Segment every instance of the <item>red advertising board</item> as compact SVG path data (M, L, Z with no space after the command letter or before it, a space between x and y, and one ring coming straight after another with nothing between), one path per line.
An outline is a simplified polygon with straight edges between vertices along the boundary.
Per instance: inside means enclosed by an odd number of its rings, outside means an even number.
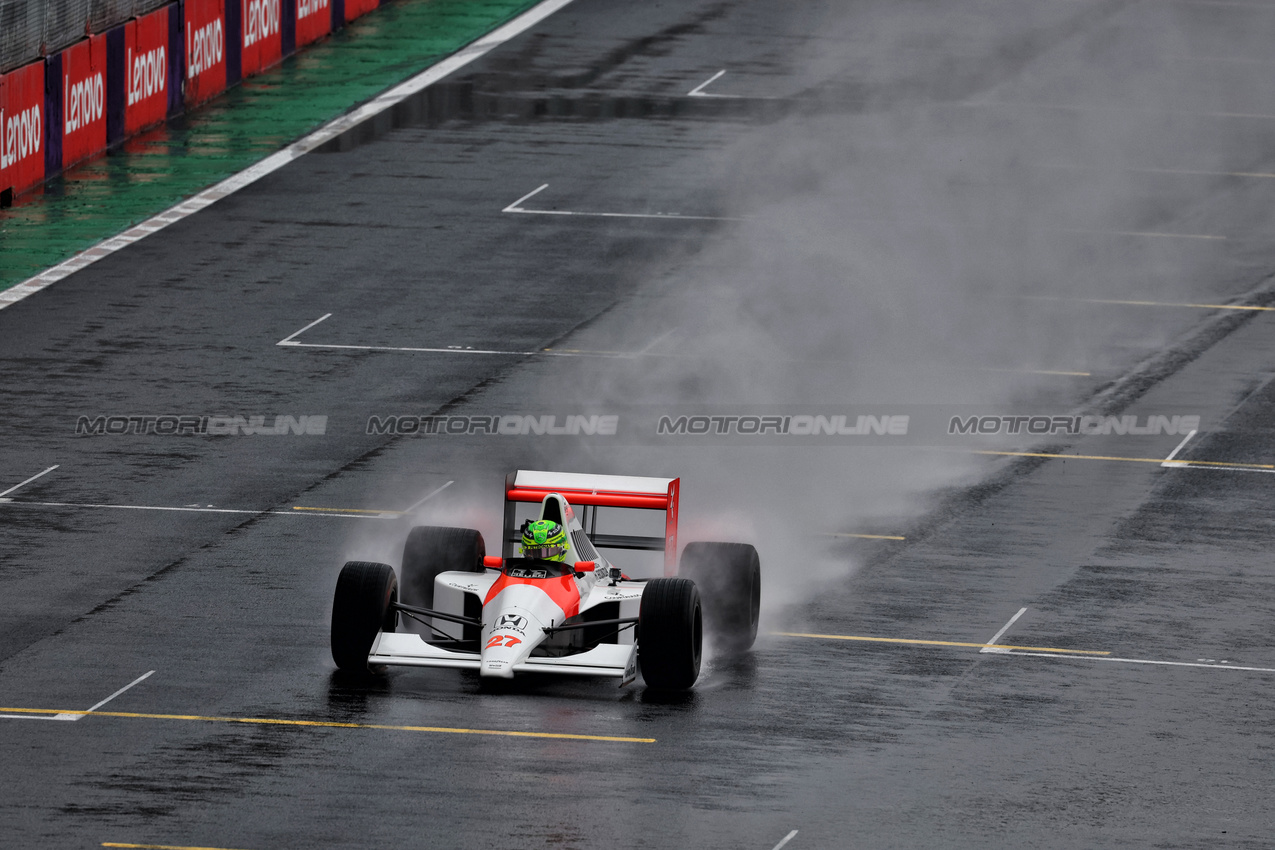
M62 53L61 64L61 97L62 144L61 165L65 167L105 149L107 142L107 103L106 86L107 48L105 36L94 36L73 46Z
M44 64L42 60L0 76L0 191L10 189L18 193L42 181L45 173L44 141L47 130L45 124Z
M226 87L226 32L224 0L186 0L184 7L185 27L184 39L186 59L185 103L188 107L206 100L220 93Z
M125 99L125 134L130 135L165 120L169 100L167 91L169 38L168 7L163 8L129 23L126 28Z
M379 0L345 0L345 17L347 22L353 21L354 19L375 9L379 6Z
M331 15L330 0L296 0L296 47L314 42L329 32L331 27Z
M282 46L281 23L282 5L281 0L236 0L241 4L242 16L242 50L241 59L242 75L246 77L274 64L282 58Z

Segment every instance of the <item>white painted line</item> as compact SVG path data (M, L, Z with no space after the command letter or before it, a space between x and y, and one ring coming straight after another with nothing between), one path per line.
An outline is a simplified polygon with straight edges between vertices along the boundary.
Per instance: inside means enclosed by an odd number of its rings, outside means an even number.
M772 850L780 850L785 846L798 834L799 830L794 829L785 836Z
M278 346L336 350L495 356L624 359L643 357L653 357L683 359L681 355L651 350L678 330L674 328L655 338L640 350L633 352L569 349L509 350L481 349L465 346L427 347L391 346L354 344L333 344L311 343L296 341L297 336L334 314L327 314L277 343ZM1023 373L1061 376L1090 376L1089 372L984 368L980 367L980 371ZM790 360L782 362L803 363L833 363L841 361ZM535 212L522 210L512 210L516 212Z
M996 653L1001 655L1080 660L1146 665L1201 668L1255 672L1275 673L1275 668L1269 668L1216 663L1181 662L1097 656L1083 656L1079 655L1038 653L1015 650L1009 650Z
M354 127L394 106L476 60L570 4L573 0L544 0L533 8L422 72L391 88L359 107L333 120L312 133L232 176L113 238L108 239L41 273L0 293L0 309L5 308L127 246L195 213L267 176Z
M152 675L157 671L151 670L131 682L91 707L84 713L47 715L0 714L0 718L13 719L28 719L70 722L77 721L100 708Z
M521 212L520 205L545 189L550 185L546 183L535 189L512 203L501 211L506 213L513 212Z
M1008 652L1008 650L994 646L1023 614L1027 611L1027 607L1023 607L989 640L984 647L980 649L980 653L987 653L991 652L1000 653Z
M659 335L653 339L645 346L636 353L640 355L649 353L655 348L672 336L679 328L674 327Z
M134 680L130 683L94 705L87 710L87 712L93 712L110 702L130 689L153 675L157 671L151 670ZM81 717L85 715L75 715Z
M709 85L723 76L726 72L724 69L719 71L704 82L687 93L688 97L711 97L731 99L737 99L741 96L734 95L714 94L702 91Z
M58 465L54 465L20 483L0 493L0 497L4 497L16 491L22 487L32 482L54 470L60 467Z
M407 508L401 513L405 514L410 513L455 483L454 480L448 480L447 482L429 493L425 496Z
M1181 462L1173 462L1173 460L1184 447L1187 443L1198 432L1192 429L1179 444L1161 464L1162 467L1180 468L1192 466L1189 464Z
M642 219L694 220L701 221L744 221L744 218L734 217L687 215L672 213L628 213L527 209L520 206L520 204L547 188L547 183L502 209L502 213L537 215Z
M445 348L429 347L407 347L340 344L318 344L291 342L287 347L296 347L322 349L381 351L390 352L453 354L460 355L487 355L565 357L595 357L607 359L622 359L640 356L667 356L650 353L587 351L521 350L497 350L477 349L458 346Z
M3 503L10 507L36 507L94 509L113 509L170 512L259 515L338 517L369 519L378 519L398 516L397 512L393 514L383 512L360 514L348 513L337 510L329 511L289 511L201 508L185 506L181 507L111 504L22 501L10 501Z
M687 97L697 97L727 99L770 100L780 100L780 98L769 96L718 94L704 91L705 88L723 76L726 72L724 69L719 71L707 80L687 93Z
M322 322L331 317L331 312L314 321L277 343L278 346L293 345L300 344L292 341L298 336Z
M402 347L388 346L336 344L318 344L293 342L287 347L298 347L322 349L349 350L363 350L397 352L487 355L529 356L539 354L553 354L549 352L504 350L491 350L467 348Z
M429 347L408 347L342 344L318 344L292 342L287 347L323 349L350 350L467 355L498 355L527 357L532 356L574 358L628 359L638 357L672 357L676 355L667 355L654 352L622 352L575 350L498 350L476 349L471 347L453 346L445 348Z
M66 717L62 715L48 716L50 715L0 714L0 719L40 720L61 720Z
M1162 464L1162 466L1171 466L1174 468L1192 470L1212 470L1234 472L1252 472L1268 474L1275 474L1275 470L1250 467L1234 466L1224 466L1182 462L1178 461L1171 464Z

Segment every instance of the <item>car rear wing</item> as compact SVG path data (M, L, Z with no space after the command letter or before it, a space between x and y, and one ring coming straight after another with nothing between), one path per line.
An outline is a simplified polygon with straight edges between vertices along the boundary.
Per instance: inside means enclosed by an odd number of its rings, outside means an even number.
M515 527L515 507L518 502L539 503L550 493L560 493L571 506L593 506L591 528L585 529L591 541L597 547L658 551L665 552L665 576L676 575L678 511L680 477L675 479L519 470L506 476L505 488L504 557L512 557L518 537ZM666 515L665 535L661 537L603 534L596 533L597 507L614 507L664 511Z

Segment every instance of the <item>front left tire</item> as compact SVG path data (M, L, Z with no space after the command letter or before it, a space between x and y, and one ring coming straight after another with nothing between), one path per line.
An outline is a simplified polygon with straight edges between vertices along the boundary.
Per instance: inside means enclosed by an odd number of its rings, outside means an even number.
M368 657L378 632L395 632L398 620L398 611L392 606L397 600L398 587L396 575L390 566L382 563L351 561L344 565L339 575L334 596L330 638L332 658L342 672L356 673L381 672L368 664Z

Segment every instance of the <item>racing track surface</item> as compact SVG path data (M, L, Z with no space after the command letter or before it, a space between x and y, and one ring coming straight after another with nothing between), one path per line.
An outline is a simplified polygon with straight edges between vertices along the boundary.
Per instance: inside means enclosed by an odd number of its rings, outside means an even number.
M12 711L0 721L5 846L398 847L776 847L883 847L1265 846L1269 842L1275 647L1272 637L1272 363L1270 234L1275 98L1267 52L1275 3L951 0L941 14L923 3L575 2L413 105L0 313L0 499L0 708L82 711L153 670L90 717ZM493 543L503 474L515 467L683 476L685 534L739 534L760 546L768 595L764 637L746 658L711 660L692 695L668 698L606 682L538 680L499 690L449 671L400 671L369 688L334 677L326 643L332 583L345 558L390 560L415 519L475 522ZM958 409L1200 415L1199 433L857 446L588 439L368 435L369 416L651 410L690 404L909 405L917 421ZM327 415L324 436L76 436L78 416L215 415Z

